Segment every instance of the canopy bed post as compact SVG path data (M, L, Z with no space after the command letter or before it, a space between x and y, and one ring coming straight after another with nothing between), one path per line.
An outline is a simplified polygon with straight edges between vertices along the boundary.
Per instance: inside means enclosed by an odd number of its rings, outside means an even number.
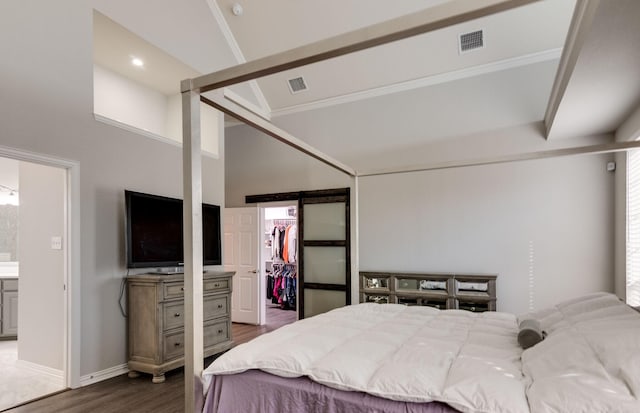
M184 261L184 285L185 365L184 369L185 385L185 412L197 412L202 411L202 393L196 383L200 383L200 379L203 369L203 251L202 224L202 185L201 152L200 99L200 90L193 90L192 80L186 80L181 83L182 99L183 135L183 183Z

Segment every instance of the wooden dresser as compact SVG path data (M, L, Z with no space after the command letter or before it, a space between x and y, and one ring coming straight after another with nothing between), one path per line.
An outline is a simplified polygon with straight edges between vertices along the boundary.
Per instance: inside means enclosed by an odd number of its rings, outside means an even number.
M135 377L141 372L153 374L153 383L160 383L165 380L164 373L184 365L184 282L182 274L168 275L140 274L127 277L128 339L128 365L130 377ZM233 272L207 272L203 277L204 356L207 357L227 350L232 347L230 312Z
M426 273L374 272L360 272L360 302L394 303L410 305L423 305L435 307L441 309L462 309L476 312L489 311L496 311L496 285L497 275L489 274Z
M0 339L16 339L18 330L18 277L0 277Z

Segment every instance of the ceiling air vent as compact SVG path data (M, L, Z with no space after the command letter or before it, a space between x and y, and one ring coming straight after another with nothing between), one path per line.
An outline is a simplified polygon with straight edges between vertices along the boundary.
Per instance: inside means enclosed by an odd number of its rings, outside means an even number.
M288 85L291 93L294 94L307 90L308 88L305 81L303 77L295 77L297 78L289 79L288 81Z
M483 30L476 30L476 31L465 33L459 34L459 53L465 53L477 49L484 48L484 35Z

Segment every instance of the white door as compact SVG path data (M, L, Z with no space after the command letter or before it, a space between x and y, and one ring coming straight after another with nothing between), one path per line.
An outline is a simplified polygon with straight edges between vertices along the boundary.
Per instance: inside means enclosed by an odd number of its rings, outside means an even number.
M258 292L259 294L258 245L259 216L257 207L249 207L245 208L225 208L224 213L224 267L226 271L234 271L231 310L232 322L244 323L258 325L259 321Z

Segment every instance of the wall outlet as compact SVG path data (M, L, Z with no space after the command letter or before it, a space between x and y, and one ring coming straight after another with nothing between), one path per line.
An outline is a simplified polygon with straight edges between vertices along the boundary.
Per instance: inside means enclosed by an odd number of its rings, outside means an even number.
M51 238L51 249L56 250L62 250L62 237L58 236L54 236L52 237Z

